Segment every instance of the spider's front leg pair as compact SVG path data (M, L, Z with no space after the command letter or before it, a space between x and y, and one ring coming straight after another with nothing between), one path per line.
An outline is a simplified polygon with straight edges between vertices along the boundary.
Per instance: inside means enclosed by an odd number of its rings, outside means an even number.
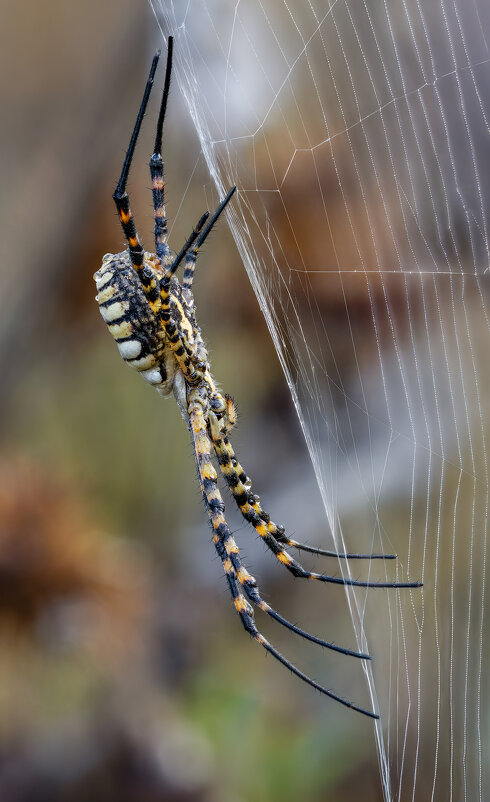
M160 328L164 330L166 340L187 383L193 386L203 379L206 362L205 348L200 337L196 343L196 331L191 288L197 254L236 189L232 187L208 222L209 212L203 214L178 255L173 257L167 241L168 234L165 201L164 164L162 158L162 135L169 93L172 64L173 38L169 37L165 80L158 120L153 154L150 160L155 228L155 253L151 267L139 238L131 210L126 186L136 144L150 95L159 58L159 52L154 56L141 104L119 180L113 196L127 243L131 264L141 283L141 288ZM186 265L182 289L173 277L184 257ZM172 293L172 281L175 285Z
M160 282L161 305L160 319L165 329L168 340L187 384L194 387L207 376L207 381L212 381L207 366L207 352L196 322L192 287L195 266L198 252L237 188L233 186L219 205L204 229L202 229L209 216L208 211L203 215L180 252L172 263L171 267L164 274ZM185 265L184 278L179 294L171 293L171 285L172 277L185 255Z

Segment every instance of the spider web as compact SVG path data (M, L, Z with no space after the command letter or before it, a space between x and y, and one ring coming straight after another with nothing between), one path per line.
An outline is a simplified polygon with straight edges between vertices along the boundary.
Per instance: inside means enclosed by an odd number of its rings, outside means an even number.
M371 701L383 717L374 730L385 799L488 799L489 702L486 571L488 503L487 431L489 426L487 281L490 184L488 179L490 55L490 6L483 0L243 0L225 5L217 0L150 0L163 33L176 36L176 75L196 126L205 158L220 197L235 183L239 190L228 219L284 369L315 470L333 540L337 549L397 551L398 561L385 565L386 578L423 579L423 591L346 592L359 647L384 656L379 677L369 664L365 670ZM384 572L379 562L366 567L374 579ZM338 568L357 577L358 564Z

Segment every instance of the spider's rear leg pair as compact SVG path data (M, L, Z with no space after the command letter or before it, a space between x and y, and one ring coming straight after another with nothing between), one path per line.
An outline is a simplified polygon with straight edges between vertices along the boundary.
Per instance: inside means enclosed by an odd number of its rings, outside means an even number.
M239 556L238 548L231 538L234 546L231 559L235 560L234 565L238 579L243 586L248 598L263 611L292 631L311 641L338 652L364 659L372 659L368 654L356 652L349 649L343 648L307 633L284 618L261 598L255 580L242 565ZM223 427L223 420L225 421L225 427L230 425L231 421L224 418L220 422L212 410L208 410L207 415L209 422L210 443L216 454L223 475L229 478L230 474L229 463L225 461L221 447L222 440L219 434ZM232 400L226 397L227 403ZM209 505L207 501L206 505L209 510ZM217 393L219 397L224 398Z
M231 399L227 397L228 410L222 423L210 412L210 431L214 449L223 475L242 515L255 529L265 544L282 564L296 577L338 584L362 587L395 588L413 588L422 586L417 582L400 583L388 582L375 582L346 579L308 571L284 550L283 545L305 550L320 555L346 558L369 559L393 559L395 555L338 554L334 552L307 546L289 538L285 535L283 527L275 524L267 513L261 508L259 498L251 492L251 482L237 459L233 448L227 434L235 423L236 417Z
M328 690L300 671L272 646L258 630L256 626L252 607L241 591L240 586L250 601L277 621L301 636L327 648L364 659L370 659L368 655L341 648L313 636L292 624L277 613L261 597L255 580L243 566L240 559L238 548L231 534L224 515L224 504L217 483L217 474L211 460L212 451L215 444L211 441L206 420L209 415L207 394L204 386L189 390L188 407L190 429L195 451L196 464L203 497L213 530L213 542L222 563L235 607L247 632L271 654L294 674L322 693L346 706L372 718L380 718L377 714L356 705Z

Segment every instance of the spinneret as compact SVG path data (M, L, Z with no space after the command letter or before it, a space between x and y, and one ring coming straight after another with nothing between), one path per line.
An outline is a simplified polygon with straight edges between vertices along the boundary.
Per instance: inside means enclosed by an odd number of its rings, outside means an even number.
M376 582L355 580L308 571L285 550L285 546L323 556L358 559L395 559L394 554L341 554L303 544L287 537L283 527L274 523L252 490L251 481L237 458L228 436L236 422L236 409L231 397L219 391L212 376L206 347L197 322L192 286L198 252L235 191L233 186L210 218L207 211L200 219L177 256L173 257L167 241L168 232L164 193L164 165L161 154L162 136L171 79L173 41L169 36L166 73L153 154L150 160L155 226L155 254L145 252L139 240L126 189L127 179L158 63L159 52L154 57L119 181L113 195L128 249L116 255L105 254L101 269L95 274L100 312L117 344L121 357L164 396L174 393L192 439L198 477L212 532L213 543L223 567L235 608L247 632L272 655L298 677L323 694L371 718L378 718L377 714L354 704L330 691L300 671L270 644L257 629L253 608L259 609L296 634L325 648L365 660L371 659L369 655L332 644L303 630L280 615L261 596L255 579L242 564L238 547L229 530L225 516L225 506L218 487L215 460L244 519L251 524L266 546L293 576L334 584L379 588L417 588L421 583ZM182 285L174 275L184 259L185 266Z

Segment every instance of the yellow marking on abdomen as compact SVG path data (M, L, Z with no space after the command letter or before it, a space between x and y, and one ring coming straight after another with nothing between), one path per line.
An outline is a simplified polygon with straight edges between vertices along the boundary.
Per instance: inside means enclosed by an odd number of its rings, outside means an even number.
M122 357L126 360L134 360L141 352L142 347L140 342L136 340L128 340L121 343L117 343L118 349Z
M109 330L114 338L117 339L130 338L133 333L133 327L130 321L125 321L119 324L109 325Z
M102 274L98 270L94 275L96 286L98 290L102 289L112 278L114 275L114 270L105 270Z
M112 298L117 291L117 288L112 285L105 287L96 297L96 301L100 304L104 303Z
M136 359L132 361L131 366L135 368L139 371L143 371L148 369L152 367L156 364L156 359L153 354L149 354L137 360Z
M102 307L100 309L101 314L106 323L110 323L111 321L115 320L124 316L129 309L129 301L116 301L108 306Z
M140 371L140 374L144 380L153 385L161 384L162 380L162 376L160 371L158 367L155 367L145 371Z

